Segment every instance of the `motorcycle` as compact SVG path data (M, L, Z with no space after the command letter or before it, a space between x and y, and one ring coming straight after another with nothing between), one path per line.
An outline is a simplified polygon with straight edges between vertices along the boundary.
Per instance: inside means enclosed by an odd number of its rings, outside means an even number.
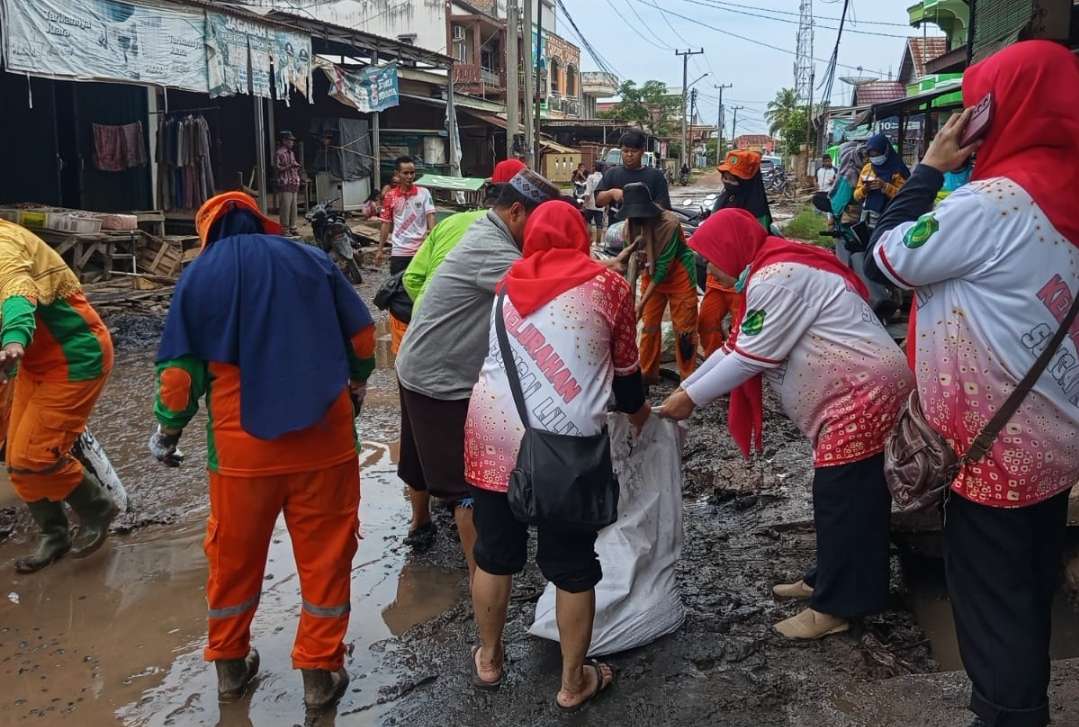
M681 172L679 178L679 184L682 186L688 186L690 179L689 172Z
M356 258L356 251L360 246L354 234L348 225L343 213L332 208L339 198L321 202L314 206L305 214L305 218L311 225L316 244L328 254L339 267L343 267L346 275L353 283L358 284L363 282L362 270Z

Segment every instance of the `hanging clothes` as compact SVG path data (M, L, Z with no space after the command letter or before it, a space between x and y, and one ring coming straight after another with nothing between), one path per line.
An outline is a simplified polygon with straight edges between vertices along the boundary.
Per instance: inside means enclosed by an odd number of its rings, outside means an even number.
M116 172L146 165L146 147L141 120L133 123L122 125L112 125L92 124L95 166L98 170Z
M183 114L179 115L163 115L159 120L159 138L157 154L159 195L164 209L196 209L216 192L211 156L211 137L209 125L202 115Z

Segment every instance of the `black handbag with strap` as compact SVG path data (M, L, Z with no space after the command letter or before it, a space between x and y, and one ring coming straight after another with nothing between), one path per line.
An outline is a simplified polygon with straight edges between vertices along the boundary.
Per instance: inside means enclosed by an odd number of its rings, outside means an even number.
M608 433L605 427L599 434L588 436L562 435L535 428L530 425L517 367L509 341L503 316L503 305L506 293L499 293L495 314L495 322L500 352L516 407L525 430L514 470L510 474L508 486L508 503L516 519L530 525L549 524L564 529L579 531L597 531L617 521L619 485L613 471Z
M946 492L965 464L978 461L988 453L999 433L1015 413L1047 367L1069 331L1079 312L1078 294L1055 334L1027 373L976 437L963 455L959 456L945 438L930 425L923 413L917 390L912 391L900 412L884 451L884 471L887 484L897 508L907 513L938 507Z
M373 302L378 309L387 310L403 323L410 323L413 310L413 302L404 286L403 279L404 272L399 272L387 278L374 295Z

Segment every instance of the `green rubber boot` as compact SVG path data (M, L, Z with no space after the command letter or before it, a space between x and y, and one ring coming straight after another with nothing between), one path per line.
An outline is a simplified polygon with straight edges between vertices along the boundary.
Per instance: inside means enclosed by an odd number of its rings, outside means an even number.
M110 524L118 513L118 509L106 492L97 482L85 477L82 481L67 497L66 501L79 518L79 525L71 545L71 557L76 558L84 558L98 550L108 537Z
M35 551L32 555L15 560L15 568L18 573L33 573L49 565L59 559L71 549L71 538L68 527L68 522L62 503L43 499L27 503L28 508L39 529L39 535Z

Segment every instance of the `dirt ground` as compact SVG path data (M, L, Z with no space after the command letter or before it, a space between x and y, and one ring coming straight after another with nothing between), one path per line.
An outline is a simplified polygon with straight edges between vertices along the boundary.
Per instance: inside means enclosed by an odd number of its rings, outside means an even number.
M160 468L145 451L152 424L153 346L161 329L160 317L129 314L109 318L120 348L117 367L91 423L129 489L133 507L114 526L114 537L102 552L84 561L66 560L33 576L15 576L11 562L28 548L32 533L24 511L0 484L0 725L408 725L412 727L486 727L490 725L669 725L890 727L964 725L966 683L962 675L938 675L928 635L915 623L898 556L893 559L893 606L852 633L809 644L792 644L775 635L770 626L801 607L772 600L771 585L796 577L813 562L814 540L809 492L811 449L769 399L763 456L747 464L726 434L724 408L717 405L692 417L683 453L685 544L677 575L688 616L682 629L656 643L612 658L618 673L616 687L584 713L566 718L555 708L559 659L557 645L526 634L544 582L533 565L515 582L506 637L508 668L502 691L483 695L471 689L468 652L475 638L464 567L449 514L438 510L439 535L434 549L418 556L399 544L409 522L403 484L394 476L398 419L396 384L389 362L383 355L361 417L364 536L353 566L352 616L347 642L352 683L336 714L304 715L299 676L289 669L289 654L300 604L288 536L281 522L275 532L253 639L262 654L261 678L245 701L222 709L217 705L213 669L200 659L205 640L205 561L200 548L206 514L204 417L200 414L183 436L187 462L179 471ZM1073 662L1059 662L1054 699L1056 725L1078 724ZM378 275L362 289L369 301Z

